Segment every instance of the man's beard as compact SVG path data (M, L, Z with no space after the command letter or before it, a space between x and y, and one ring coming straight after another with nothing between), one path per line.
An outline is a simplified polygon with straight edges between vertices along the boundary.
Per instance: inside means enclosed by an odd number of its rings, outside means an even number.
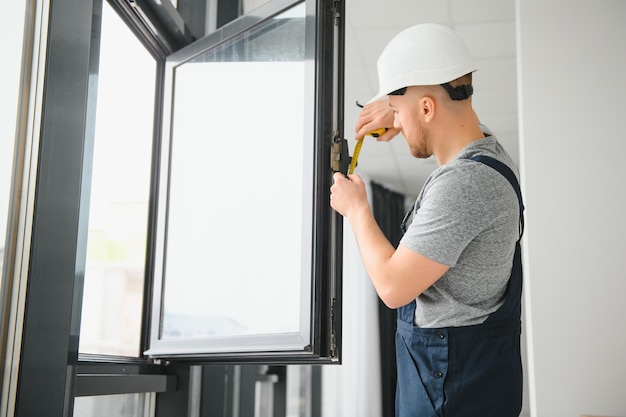
M415 132L417 137L418 142L414 145L410 147L411 153L413 157L423 159L429 158L433 154L428 148L428 144L429 134L428 130L424 128L423 124L419 124Z

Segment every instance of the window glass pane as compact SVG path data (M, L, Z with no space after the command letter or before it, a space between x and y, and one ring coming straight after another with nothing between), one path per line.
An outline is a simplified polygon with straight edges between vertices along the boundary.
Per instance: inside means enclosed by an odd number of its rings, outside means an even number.
M311 161L313 137L310 129L305 129L305 9L303 4L269 21L244 36L196 56L175 68L168 185L167 224L164 231L163 293L162 300L162 324L158 331L161 339L213 339L208 345L217 350L224 349L224 336L295 335L293 345L276 348L301 349L307 345L310 305L311 267L310 263L311 227L310 201L312 193L310 173L312 161L305 163L305 153Z
M156 62L112 9L104 2L98 86L97 108L88 238L80 344L80 353L139 356L144 278L151 155L152 149Z
M4 258L7 227L7 219L10 196L14 150L17 124L16 119L17 115L18 93L22 56L25 7L25 2L19 1L15 2L8 2L2 6L2 13L0 13L0 22L3 32L3 63L0 67L0 112L0 282L2 279Z
M243 12L244 14L248 13L269 2L271 0L243 0Z
M265 50L276 37L266 33L247 42L238 42L223 50L208 53L179 68L176 74L176 89L169 211L168 240L163 337L179 336L227 335L297 331L299 322L301 191L301 175L304 72L303 54L298 61L293 54L302 48ZM232 55L245 52L247 61L231 61ZM270 53L269 61L255 61L259 53ZM242 293L255 295L242 302Z
M74 417L141 417L146 415L145 409L150 407L146 403L149 399L149 394L131 394L83 397L77 397L74 401Z

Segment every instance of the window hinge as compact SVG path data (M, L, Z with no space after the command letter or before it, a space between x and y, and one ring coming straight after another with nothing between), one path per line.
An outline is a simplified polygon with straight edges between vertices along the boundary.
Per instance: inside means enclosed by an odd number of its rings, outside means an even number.
M335 25L338 26L339 26L340 20L342 16L340 11L340 7L339 3L343 0L335 0L333 8L334 13L334 17Z
M337 172L343 171L342 167L347 167L350 163L350 157L348 151L347 139L343 139L339 136L338 132L335 132L331 151L331 167L332 171Z
M332 360L337 360L338 356L337 347L336 324L337 319L336 308L337 303L336 302L336 298L333 297L331 307L331 331L330 338L331 338L330 345L330 356Z

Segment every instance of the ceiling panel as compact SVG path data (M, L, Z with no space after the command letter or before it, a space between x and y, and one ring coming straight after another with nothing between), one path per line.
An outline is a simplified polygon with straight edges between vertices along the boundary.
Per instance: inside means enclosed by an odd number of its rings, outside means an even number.
M490 0L448 0L453 22L456 23L473 22L478 23L482 22L505 21L507 20L514 21L515 17L515 6L514 1Z
M346 3L346 9L350 12L347 16L347 21L352 24L354 30L389 29L395 29L399 27L407 27L413 25L416 21L446 23L450 17L449 1L419 0L385 0L384 2L379 0L348 0Z

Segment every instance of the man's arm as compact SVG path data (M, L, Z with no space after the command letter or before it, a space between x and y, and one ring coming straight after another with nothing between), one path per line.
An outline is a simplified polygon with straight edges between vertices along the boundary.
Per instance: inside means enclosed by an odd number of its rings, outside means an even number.
M342 215L348 219L354 231L364 265L381 300L390 308L397 308L409 303L438 280L449 268L401 245L395 250L382 232L372 214L365 191L365 185L358 175L351 175L348 180L340 172L334 175L335 182L331 189L331 206Z

